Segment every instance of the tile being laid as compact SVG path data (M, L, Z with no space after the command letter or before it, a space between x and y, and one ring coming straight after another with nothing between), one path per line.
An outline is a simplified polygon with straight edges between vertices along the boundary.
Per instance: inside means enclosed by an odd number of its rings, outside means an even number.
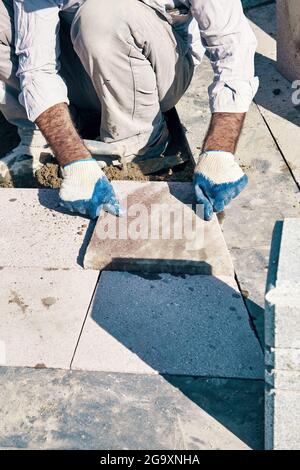
M20 189L11 188L0 190L0 266L21 268L25 267L34 268L42 268L81 269L82 256L94 227L94 223L83 217L66 214L59 206L58 191L50 189Z
M89 269L154 272L164 272L232 276L234 275L233 265L218 222L215 216L211 222L205 222L202 218L202 206L195 204L194 189L192 183L140 182L117 181L113 183L115 190L126 210L126 216L120 218L104 213L99 218L84 258L84 267Z
M215 377L263 379L264 367L262 350L250 324L248 314L241 296L232 278L217 278L213 276L195 275L180 275L145 273L111 272L104 271L101 275L93 301L78 344L72 365L73 369L146 374L170 374Z
M0 337L0 366L17 366L59 368L69 368L85 317L97 283L98 273L93 271L33 269L23 268L1 268L0 273L0 310L1 314Z

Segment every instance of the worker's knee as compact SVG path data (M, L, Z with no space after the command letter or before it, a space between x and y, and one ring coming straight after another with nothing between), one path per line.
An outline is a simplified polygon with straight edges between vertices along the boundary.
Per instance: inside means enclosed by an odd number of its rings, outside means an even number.
M14 32L13 21L14 23L13 14L13 8L12 1L5 0L5 1L0 2L0 44L8 46L12 45L14 42Z
M14 39L13 16L13 10L12 1L5 0L5 1L0 2L0 81L7 81L11 73L11 64L14 52L13 49Z
M6 82L12 79L13 65L16 61L16 56L14 55L14 51L10 41L12 33L9 29L5 31L0 31L0 81Z
M115 0L108 2L105 0L87 0L77 13L72 25L71 36L75 49L79 39L80 44L91 53L101 50L107 51L109 47L109 52L113 53L114 44L118 42L116 39L126 41L130 33L129 25L130 19L130 12L134 4L136 7L136 0Z

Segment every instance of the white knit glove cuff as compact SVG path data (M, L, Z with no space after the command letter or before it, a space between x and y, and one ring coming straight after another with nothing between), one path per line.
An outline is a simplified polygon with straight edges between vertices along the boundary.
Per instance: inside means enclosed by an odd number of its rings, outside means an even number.
M220 184L238 181L240 179L245 175L243 171L235 160L233 154L229 152L221 151L208 151L202 153L199 158L198 162L195 169L195 173L201 174L215 184Z
M97 181L105 176L103 172L100 168L96 160L92 159L87 159L85 160L80 160L61 168L63 179L60 191L60 197L65 201L87 200L92 197Z

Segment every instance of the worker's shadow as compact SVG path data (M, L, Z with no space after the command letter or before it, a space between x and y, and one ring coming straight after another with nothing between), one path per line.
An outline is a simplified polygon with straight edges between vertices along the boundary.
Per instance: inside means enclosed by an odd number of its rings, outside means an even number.
M117 272L102 272L90 311L91 318L102 330L90 329L92 336L90 340L84 341L85 328L80 339L84 342L84 356L90 358L91 362L87 367L93 367L93 363L102 364L105 371L108 363L114 363L114 352L118 358L118 372L128 372L150 373L152 369L157 372L171 385L180 391L191 401L199 407L199 420L204 411L252 448L263 449L263 399L264 393L263 372L263 355L255 334L249 325L250 321L242 299L237 291L218 278L207 276L177 274ZM105 333L116 340L107 353L100 352L95 343L103 341ZM179 407L178 411L183 422L185 418L184 410ZM192 436L194 446L200 445L197 436ZM206 273L211 272L211 266L207 265ZM197 417L197 408L193 409ZM194 406L186 402L189 407ZM128 351L127 355L124 346Z

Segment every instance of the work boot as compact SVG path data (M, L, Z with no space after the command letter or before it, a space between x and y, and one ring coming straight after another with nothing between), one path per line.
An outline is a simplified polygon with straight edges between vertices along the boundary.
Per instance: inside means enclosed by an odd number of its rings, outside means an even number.
M18 131L20 138L20 142L18 146L0 159L0 183L9 180L14 176L18 176L26 174L30 174L34 175L36 171L42 167L48 157L53 157L53 153L42 134L39 130L36 130L19 128Z
M170 142L170 136L169 131L167 127L167 124L165 123L161 134L155 142L149 146L147 146L139 152L137 157L135 161L144 161L150 159L154 157L158 157L164 154Z

